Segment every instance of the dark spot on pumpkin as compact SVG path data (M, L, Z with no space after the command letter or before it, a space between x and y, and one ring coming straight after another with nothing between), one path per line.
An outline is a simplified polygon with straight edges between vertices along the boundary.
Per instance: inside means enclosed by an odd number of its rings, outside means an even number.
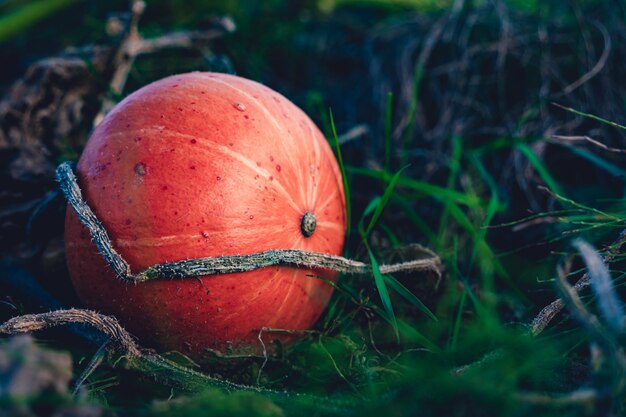
M174 211L174 215L178 215L178 211Z
M195 170L197 168L193 165L191 165L190 168L191 170Z
M147 175L147 171L148 171L146 166L144 163L140 162L135 165L134 170L136 174L137 175L141 177Z
M255 216L251 215L250 214L249 219L253 220L251 219L254 219L254 217Z
M219 176L217 176L216 179L217 181L221 181L221 177Z
M160 188L164 191L168 190L168 186L165 185Z
M249 116L248 115L244 115L245 120L246 119L249 119Z
M270 176L269 179L271 181L273 181L274 177L272 176Z
M176 108L178 109L178 111L182 112L183 110L184 109L180 107Z
M191 139L190 142L192 144L196 144L197 142L197 140L195 139Z
M258 160L256 163L258 167L261 167L261 164Z
M271 162L272 162L274 161L274 157L270 155L270 157L269 157Z
M231 146L234 146L234 143L230 142L229 145L229 146L233 147Z
M282 168L281 167L278 163L275 168L276 168L276 171L280 172Z
M202 231L201 234L203 238L207 238L209 237L209 233L206 231Z

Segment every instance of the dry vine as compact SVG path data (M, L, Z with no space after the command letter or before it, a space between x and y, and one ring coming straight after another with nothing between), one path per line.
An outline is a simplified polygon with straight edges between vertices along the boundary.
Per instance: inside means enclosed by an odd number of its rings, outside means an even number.
M100 253L119 279L129 282L138 283L159 278L183 278L225 273L243 272L276 265L293 265L306 268L327 269L350 274L366 274L372 272L372 266L362 262L327 254L291 249L280 249L250 254L191 259L159 264L148 268L138 273L132 273L130 266L113 247L111 240L104 227L84 199L71 165L63 162L57 169L57 178L60 183L60 187L69 204L90 233L93 241ZM382 274L401 272L433 271L441 275L441 262L439 257L432 252L424 249L425 253L430 254L428 258L420 259L388 265L380 265L379 269Z
M180 365L150 350L139 347L134 341L131 335L119 324L115 318L103 315L89 310L75 309L53 311L48 313L31 314L15 317L0 325L0 334L12 335L40 330L55 326L79 323L90 325L109 336L112 342L105 345L108 352L114 351L121 355L123 359L120 363L127 369L140 372L151 377L160 383L187 391L201 391L211 387L219 388L228 391L250 391L262 394L279 403L286 400L293 401L300 400L315 404L318 409L336 413L347 413L356 405L351 401L325 397L315 397L311 395L292 393L233 383L226 380L216 378Z
M559 298L543 308L533 320L530 326L531 327L530 332L534 337L543 331L557 314L562 311L565 306L563 299ZM603 258L603 263L608 263L618 255L620 254L623 246L626 245L626 230L621 232L618 238L609 248L607 253ZM572 288L577 292L587 287L591 284L590 274L587 272L576 282Z

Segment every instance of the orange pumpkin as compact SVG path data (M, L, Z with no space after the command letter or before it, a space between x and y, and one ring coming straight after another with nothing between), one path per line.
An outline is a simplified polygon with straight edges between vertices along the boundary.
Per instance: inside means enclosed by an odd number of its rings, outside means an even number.
M298 249L337 255L342 252L346 225L345 202L340 172L333 154L323 135L301 110L280 94L258 83L235 76L212 73L191 73L165 78L136 91L116 106L93 132L77 165L77 178L85 199L106 229L114 247L136 272L159 263L196 258L255 253L273 249ZM105 263L91 239L88 231L68 206L65 229L67 260L71 278L81 300L89 307L117 317L139 339L165 350L178 350L199 360L207 349L223 352L261 352L260 328L307 329L318 319L332 294L332 286L313 275L335 280L336 274L327 270L312 270L283 266L262 268L253 271L180 279L160 279L133 285L119 280ZM282 333L264 333L263 341L292 337ZM312 213L317 221L313 227L304 219L306 213Z

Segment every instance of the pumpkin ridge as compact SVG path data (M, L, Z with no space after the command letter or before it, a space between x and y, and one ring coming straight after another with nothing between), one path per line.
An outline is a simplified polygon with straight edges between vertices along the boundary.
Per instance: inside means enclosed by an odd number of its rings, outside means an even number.
M311 210L316 209L320 210L316 205L316 203L320 194L318 187L319 182L319 178L315 177L318 165L321 165L321 150L319 146L319 136L315 132L310 123L306 123L308 130L310 138L313 144L313 173L310 172L311 165L309 163L309 171L308 175L310 183L310 194L309 196L311 200L308 201L308 206ZM303 119L307 119L304 116Z
M292 136L280 125L275 117L272 113L267 110L266 106L262 103L256 98L248 93L242 90L238 87L230 83L220 79L212 78L211 80L226 86L236 91L243 96L254 102L258 108L262 111L276 128L281 131L288 136Z
M330 160L335 160L334 152L328 142L325 142L323 147L321 143L319 143L323 154L325 153L326 158L322 159L322 155L320 155L320 161L326 165L331 170L332 174L326 174L332 177L336 186L334 188L339 194L343 203L341 208L342 210L343 223L347 223L347 215L345 207L345 191L343 185L342 176L340 171L338 165L328 164L328 158L333 158ZM310 118L306 117L304 119L310 130L314 130L314 125ZM326 202L323 208L326 208L327 204ZM326 182L320 181L323 185Z
M169 133L174 134L182 138L193 139L200 139L196 144L197 149L201 149L204 151L211 151L215 150L231 157L245 166L254 172L263 176L269 179L272 175L269 171L259 166L247 156L231 149L226 146L200 135L191 135L171 129L167 128L164 130ZM287 198L287 201L291 207L299 213L302 209L298 205L294 199L289 193L278 179L275 179L274 183L283 196ZM210 147L205 143L211 143Z
M297 155L301 150L296 142L294 135L286 130L278 121L274 115L267 109L266 105L252 95L232 84L221 79L210 78L215 81L232 89L248 99L255 104L257 108L261 111L277 130L277 133L279 133L290 138L292 140L282 141L283 144L287 144L291 146L296 146L295 150L292 148L294 152L286 152L285 155L289 161L292 167L292 171L297 178L296 184L300 185L296 187L299 192L302 204L307 204L308 202L302 186L305 183L300 165L294 160L293 155Z
M319 221L318 219L317 224L317 226L320 227L327 228L331 228L339 230L343 230L343 227L337 223L332 221Z
M340 194L340 190L339 189L335 189L334 193L329 195L327 199L322 202L317 204L316 206L317 210L322 211L325 209L332 203L336 196Z
M290 301L291 294L296 286L296 281L298 277L297 275L302 270L295 268L292 277L288 278L284 278L278 283L284 284L289 282L289 288L285 294L283 295L281 304L275 310L271 321L274 322L276 321L276 318L280 318L283 310L286 304L291 304L287 302Z
M114 241L115 247L131 247L135 246L146 247L157 247L178 244L189 244L190 240L196 239L202 236L200 233L194 233L188 234L167 235L155 237L143 238L116 238ZM242 224L242 225L217 231L213 229L207 228L207 232L214 237L219 234L225 235L225 237L231 237L230 231L235 230L249 230L249 225ZM255 225L255 231L263 231L263 229L267 230L269 232L276 230L276 226L267 225L264 229Z

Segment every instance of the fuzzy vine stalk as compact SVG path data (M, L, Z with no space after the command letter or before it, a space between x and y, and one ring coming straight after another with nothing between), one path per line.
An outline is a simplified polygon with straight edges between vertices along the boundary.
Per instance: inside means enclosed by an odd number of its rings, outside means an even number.
M327 269L348 274L365 274L372 273L372 265L329 254L291 249L276 249L257 253L214 257L197 258L157 264L137 273L133 273L130 266L113 247L112 242L104 226L84 199L71 163L66 162L57 167L56 175L61 190L69 204L85 227L89 230L93 241L99 252L118 278L125 282L139 283L155 279L187 278L208 275L252 271L260 268L279 265L318 269ZM433 271L441 275L441 260L435 253L425 250L429 256L426 258L379 266L381 274L404 272Z

